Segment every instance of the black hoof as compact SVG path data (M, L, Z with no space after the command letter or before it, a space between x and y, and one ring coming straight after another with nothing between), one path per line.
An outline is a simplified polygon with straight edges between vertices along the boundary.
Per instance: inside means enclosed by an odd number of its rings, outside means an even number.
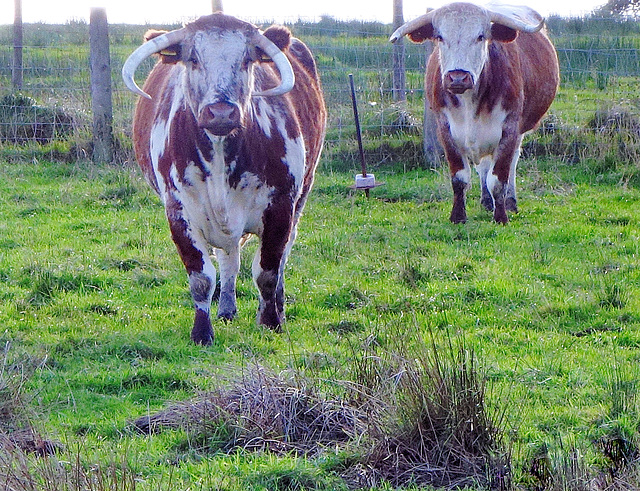
M214 339L214 334L208 313L196 308L194 323L191 335L191 340L196 344L208 346L212 344Z

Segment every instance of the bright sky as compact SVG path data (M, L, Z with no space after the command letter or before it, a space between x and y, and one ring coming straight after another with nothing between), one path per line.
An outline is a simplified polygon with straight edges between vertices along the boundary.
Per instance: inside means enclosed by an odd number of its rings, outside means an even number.
M106 7L109 22L138 24L171 23L191 20L202 15L211 13L211 0L22 0L23 22L65 23L71 20L88 20L91 7ZM387 23L392 21L392 0L222 0L225 13L250 21L273 20L277 22L294 21L300 18L312 20L322 15L329 15L340 20L375 20ZM596 7L604 4L607 0L503 0L503 3L527 4L533 7L543 15L558 14L564 16L580 16L588 13ZM436 7L452 0L404 0L404 20L410 20L425 12L427 7ZM12 24L14 16L13 0L0 0L0 24Z

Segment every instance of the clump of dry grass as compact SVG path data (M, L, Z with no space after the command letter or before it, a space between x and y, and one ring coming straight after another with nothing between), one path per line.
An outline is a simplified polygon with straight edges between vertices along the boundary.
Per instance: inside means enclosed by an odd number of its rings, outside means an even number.
M353 472L360 485L372 485L383 480L395 486L413 485L430 486L449 489L467 486L506 489L510 486L510 456L504 448L501 425L503 413L491 413L486 406L486 386L473 351L465 348L463 344L456 348L451 345L443 349L436 347L435 343L430 346L419 346L415 357L398 359L393 382L396 388L388 403L391 417L376 423L373 429L375 442L371 451Z
M471 486L507 488L510 478L508 453L503 450L500 423L485 407L486 388L474 354L462 346L457 350L450 346L442 352L433 343L411 358L396 355L386 360L366 353L355 361L356 382L340 382L346 391L341 399L328 399L321 394L317 384L291 372L276 373L258 365L247 368L227 386L187 402L175 404L159 413L142 417L132 423L135 428L145 433L181 428L193 436L192 441L208 442L209 450L233 451L239 449L316 455L326 448L333 450L337 447L350 450L355 455L342 471L343 478L354 488L371 487L386 481L394 486L425 485L448 488Z
M38 455L49 455L61 449L61 444L43 438L32 423L37 420L26 396L24 386L36 369L43 364L42 360L32 358L13 361L9 360L10 350L10 344L6 342L2 355L2 363L0 367L0 452L7 450L12 451L16 449L27 453L34 453Z
M527 139L522 149L524 158L557 158L567 163L575 164L585 161L596 174L607 174L616 171L623 172L627 178L631 174L637 174L640 151L640 119L638 115L638 108L629 103L623 106L602 106L583 125L577 126L568 125L556 114L550 113L544 118L534 136Z
M277 453L294 452L304 454L312 454L321 450L323 446L333 446L353 440L366 430L364 415L358 408L348 405L344 401L323 398L315 386L292 373L285 372L278 374L259 365L248 368L228 386L203 395L190 401L175 404L157 414L144 416L134 421L133 426L139 431L146 433L156 432L166 428L183 428L197 439L218 441L221 449L228 452L241 448L247 450L265 450Z
M43 458L33 459L28 453L16 446L4 435L0 439L0 488L4 491L34 491L38 490L57 491L133 491L140 488L138 481L139 477L130 468L124 458L122 462L112 462L104 465L85 465L79 452L72 460L64 462L49 454Z
M590 465L581 451L574 445L567 445L561 440L556 441L553 450L544 444L534 449L528 458L523 480L526 484L526 489L556 491L593 491L636 490L640 489L640 462L635 445L621 436L609 435L594 442L602 458L597 465Z

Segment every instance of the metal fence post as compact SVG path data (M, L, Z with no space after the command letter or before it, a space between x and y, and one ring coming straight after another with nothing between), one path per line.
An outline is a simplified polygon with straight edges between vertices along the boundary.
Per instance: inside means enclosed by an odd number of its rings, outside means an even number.
M102 8L92 8L90 16L90 52L91 86L93 121L93 150L92 159L96 162L111 162L113 158L113 133L112 126L113 122L112 109L111 75L108 28L106 9Z

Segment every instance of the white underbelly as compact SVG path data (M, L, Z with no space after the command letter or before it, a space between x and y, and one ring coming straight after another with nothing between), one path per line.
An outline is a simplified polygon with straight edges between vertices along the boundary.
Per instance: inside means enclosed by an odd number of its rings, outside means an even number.
M189 184L180 186L178 190L179 198L183 205L183 211L189 223L192 233L199 234L211 246L229 252L237 247L242 236L249 233L261 236L263 215L270 202L273 189L258 180L254 174L245 173L236 187L230 187L224 178L217 179L212 175L203 180L194 165L191 174L187 173Z
M476 164L484 157L493 155L502 137L503 124L507 114L498 103L491 113L483 113L476 115L475 107L463 104L459 107L445 109L452 137L461 154Z

